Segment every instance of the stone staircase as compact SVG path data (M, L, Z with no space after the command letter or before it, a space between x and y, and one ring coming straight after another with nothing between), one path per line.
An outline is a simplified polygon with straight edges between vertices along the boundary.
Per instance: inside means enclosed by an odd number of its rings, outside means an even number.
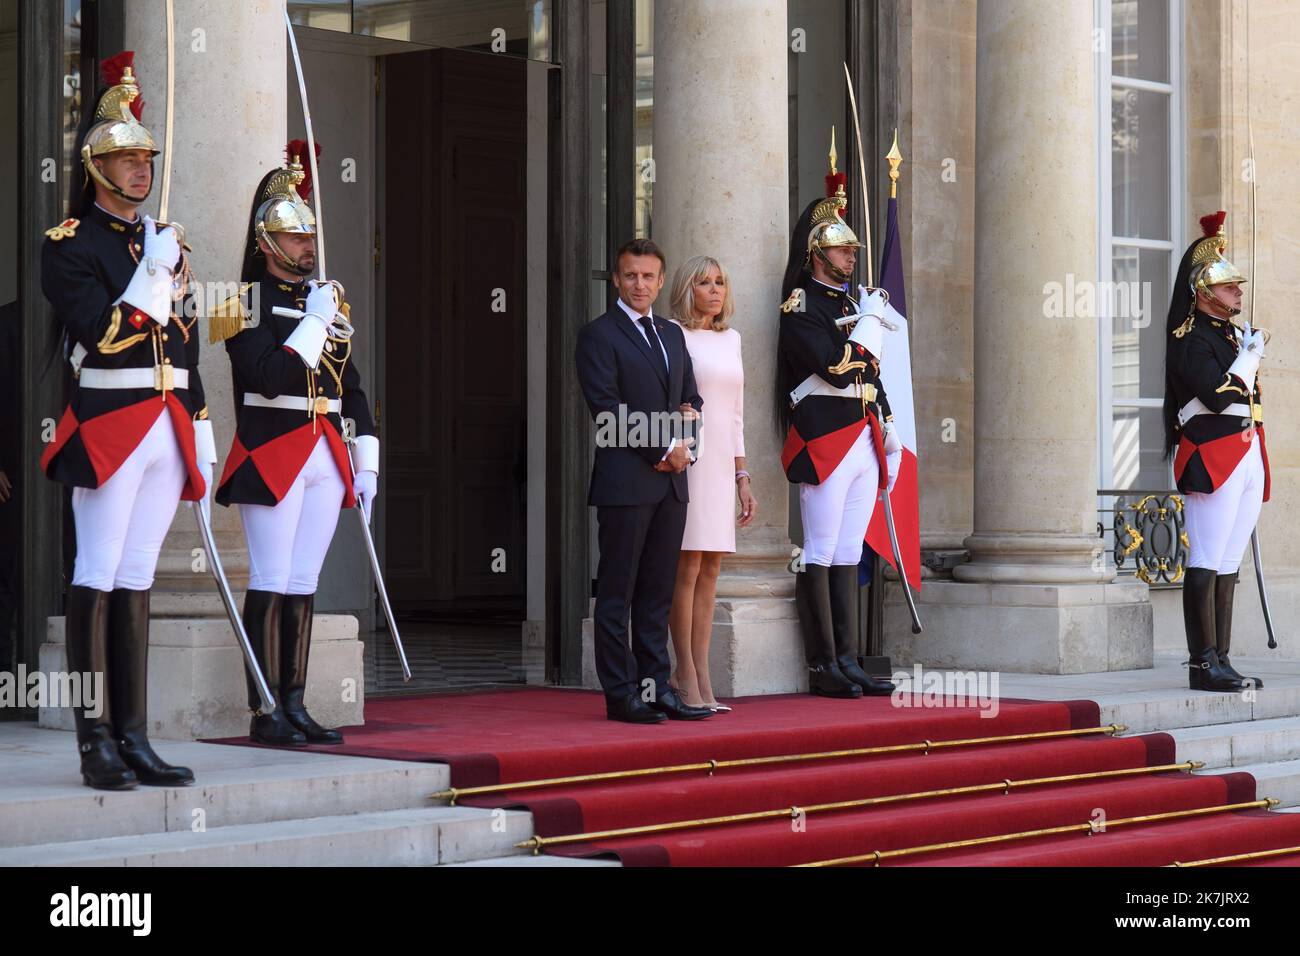
M514 844L533 835L531 817L528 813L436 805L429 795L449 784L448 768L441 765L194 743L160 742L157 747L166 760L192 766L199 781L191 788L142 788L124 792L93 791L79 784L73 735L26 724L2 724L0 736L0 866L428 866L515 855Z
M446 806L429 797L449 784L448 768L441 765L184 742L159 742L164 758L193 767L199 780L195 787L172 789L144 788L122 793L95 792L79 785L72 735L25 724L0 724L0 866L44 865L151 866L169 865L504 866L545 867L618 866L616 861L533 856L514 847L534 832L527 812ZM1093 675L1000 675L999 693L1003 698L1092 699L1100 705L1102 723L1123 723L1131 734L1165 731L1176 739L1178 760L1203 760L1202 773L1250 772L1259 781L1259 795L1280 799L1279 813L1300 811L1300 661L1235 660L1241 671L1262 677L1267 688L1250 695L1191 692L1178 659L1158 655L1154 669Z

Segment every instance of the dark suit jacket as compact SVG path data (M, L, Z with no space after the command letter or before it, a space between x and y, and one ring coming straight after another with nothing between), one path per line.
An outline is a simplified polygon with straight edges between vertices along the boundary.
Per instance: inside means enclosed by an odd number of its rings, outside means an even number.
M648 351L643 337L617 303L604 315L597 318L580 330L576 350L577 370L582 389L597 426L597 444L588 500L594 506L647 504L661 502L671 489L680 502L688 501L686 473L657 472L653 466L661 460L669 443L654 425L653 415L676 412L681 404L690 404L698 411L703 408L681 327L652 313L656 329L669 358L669 372L666 377L661 363ZM638 441L633 426L640 420L644 441ZM668 437L681 437L684 433L678 428Z

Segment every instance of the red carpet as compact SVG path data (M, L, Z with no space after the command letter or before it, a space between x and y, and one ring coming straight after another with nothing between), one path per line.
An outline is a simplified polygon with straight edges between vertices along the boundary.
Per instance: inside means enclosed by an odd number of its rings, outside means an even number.
M365 727L345 729L345 746L311 748L321 752L448 763L454 788L677 764L1098 727L1099 708L1091 702L1001 701L997 716L985 718L977 708L895 707L890 698L842 701L796 695L741 699L733 712L702 721L636 726L607 721L600 694L557 689L521 689L368 702ZM1164 733L1118 738L1098 735L941 748L930 753L889 754L673 774L462 798L463 805L528 808L539 836L551 837L1011 781L1176 764L1174 740ZM983 793L946 795L767 819L549 846L547 852L571 855L615 854L627 865L721 866L784 866L1089 822L1102 813L1106 820L1255 801L1255 781L1249 774L1199 775L1168 771L1035 785ZM976 866L1162 865L1267 849L1300 846L1300 815L1245 810L1163 822L1122 825L1098 834L1075 833L885 859L881 865ZM1249 862L1254 865L1293 865L1293 855Z

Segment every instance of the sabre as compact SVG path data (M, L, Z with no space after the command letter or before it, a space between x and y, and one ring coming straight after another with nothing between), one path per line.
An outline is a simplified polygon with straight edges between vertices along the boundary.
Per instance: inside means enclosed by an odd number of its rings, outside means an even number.
M292 21L286 3L283 12L299 90L307 143L307 150L314 186L312 193L316 221L317 251L320 283L327 282L322 201L322 185L317 166L316 147L305 81ZM386 589L377 552L363 505L358 501L356 507L377 591L402 669L404 681L410 682L412 675L396 621ZM274 308L276 314L302 318L303 312L281 308ZM349 461L354 474L356 470L351 441L348 445ZM344 315L342 325L350 333L350 325Z
M1255 289L1258 284L1258 270L1256 253L1257 241L1257 194L1258 172L1255 156L1251 115L1249 66L1247 65L1247 103L1246 114L1248 145L1252 167L1250 199L1251 213L1251 230L1250 253L1252 270L1256 271L1255 281L1250 283L1248 309L1251 323L1255 324L1257 317L1255 311ZM1268 647L1273 650L1277 647L1266 589L1266 585L1261 560L1261 551L1258 532L1258 523L1251 533L1252 553L1261 605L1268 635ZM1246 29L1247 63L1249 65L1250 20L1249 5L1246 9ZM1269 336L1265 331L1265 343Z
M860 172L860 189L863 211L863 230L865 238L865 264L867 279L866 287L870 288L874 287L872 256L870 211L867 198L867 183L862 136L858 116L858 108L850 71L848 65L844 62L844 69L853 122L856 136L856 143Z
M205 551L229 620L235 633L249 671L253 675L263 714L268 714L275 710L275 700L254 653L228 583L203 502L190 502ZM159 211L159 222L173 227L177 231L179 244L184 244L183 231L179 226L166 222L169 199L174 117L174 7L173 0L166 0L167 46L167 73L165 154Z

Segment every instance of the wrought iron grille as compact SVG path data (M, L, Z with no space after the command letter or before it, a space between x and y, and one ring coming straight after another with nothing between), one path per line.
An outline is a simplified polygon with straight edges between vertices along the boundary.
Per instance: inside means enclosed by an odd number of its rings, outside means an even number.
M1108 541L1118 573L1132 575L1154 587L1175 587L1180 585L1186 569L1190 545L1185 528L1183 499L1175 490L1099 489L1101 499L1112 501L1111 507L1099 507L1098 535Z

